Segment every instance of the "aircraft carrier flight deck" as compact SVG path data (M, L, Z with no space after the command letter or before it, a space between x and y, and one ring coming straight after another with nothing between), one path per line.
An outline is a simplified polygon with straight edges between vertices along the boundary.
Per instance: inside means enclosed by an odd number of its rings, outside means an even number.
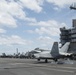
M55 63L51 63L54 61L49 60L49 62L48 63L44 63L44 60L43 60L39 62L35 59L17 59L11 58L13 59L7 58L0 58L0 75L76 75L76 61L70 60L70 63L62 63L64 64L60 63L62 64L57 63L53 62Z

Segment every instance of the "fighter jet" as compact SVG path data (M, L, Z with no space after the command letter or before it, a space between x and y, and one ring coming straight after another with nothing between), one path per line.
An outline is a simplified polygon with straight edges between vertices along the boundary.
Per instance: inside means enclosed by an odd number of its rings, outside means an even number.
M70 6L70 9L72 9L76 10L76 7L74 7Z
M71 9L72 9L76 10L76 3L75 3L71 5L70 8Z
M65 43L60 49L59 51L58 42L54 42L53 46L51 51L45 51L35 54L34 53L35 58L39 61L42 59L44 59L47 64L48 60L48 59L52 59L56 62L59 60L57 59L69 57L73 54L71 53L67 53L68 47L69 49L70 42Z

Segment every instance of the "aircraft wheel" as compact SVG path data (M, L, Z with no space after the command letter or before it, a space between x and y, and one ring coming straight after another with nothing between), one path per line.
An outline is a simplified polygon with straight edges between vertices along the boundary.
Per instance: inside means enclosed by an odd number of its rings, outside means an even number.
M49 60L45 59L45 63L49 62L47 61Z
M40 59L38 59L36 60L40 61Z
M57 62L57 59L54 59L55 62Z

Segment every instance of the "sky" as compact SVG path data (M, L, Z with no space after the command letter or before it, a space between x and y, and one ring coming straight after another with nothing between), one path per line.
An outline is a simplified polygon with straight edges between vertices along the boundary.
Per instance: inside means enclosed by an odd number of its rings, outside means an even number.
M68 28L71 28L72 26L72 19L75 19L76 17L76 11L74 10L70 10L70 8L69 8L71 4L76 2L76 0L0 0L0 54L4 53L5 52L7 54L11 54L15 53L17 48L18 48L19 52L22 53L20 52L25 52L30 51L38 47L38 48L47 49L51 50L51 48L53 44L53 42L58 41L56 42L60 42L60 32L59 28L64 27L64 26Z

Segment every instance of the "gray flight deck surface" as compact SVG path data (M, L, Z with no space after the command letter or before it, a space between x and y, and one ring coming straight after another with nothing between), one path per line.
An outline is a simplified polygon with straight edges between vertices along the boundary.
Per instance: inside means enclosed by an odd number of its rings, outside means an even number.
M16 59L10 58L12 59L6 58L0 58L0 75L76 75L76 61L74 61L74 64L61 64L51 63L50 59L49 62L50 63L44 63L43 61L37 62L36 59Z

